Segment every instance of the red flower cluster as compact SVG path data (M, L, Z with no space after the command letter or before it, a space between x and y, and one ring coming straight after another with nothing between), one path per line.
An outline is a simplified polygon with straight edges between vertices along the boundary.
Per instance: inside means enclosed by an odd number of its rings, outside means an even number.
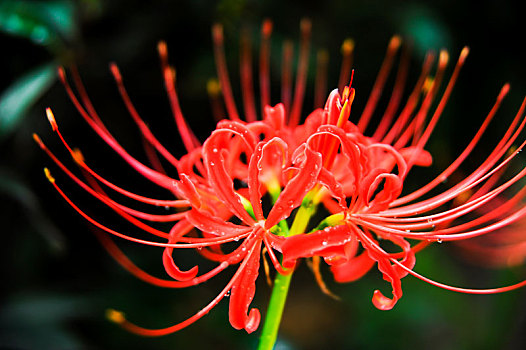
M385 297L379 290L374 291L373 304L380 309L389 311L402 296L401 279L409 273L447 289L475 293L490 293L516 288L526 282L494 290L470 290L441 285L413 272L416 252L433 242L461 240L486 234L514 222L526 214L526 208L514 209L526 193L523 189L496 209L476 217L467 214L478 213L526 175L526 168L505 181L501 180L502 169L515 157L524 144L509 152L524 126L524 101L504 137L474 172L447 190L435 195L427 195L458 169L478 142L508 91L508 84L503 87L492 109L467 147L447 169L416 191L401 196L409 172L415 166L429 166L433 158L424 148L446 104L468 52L463 49L444 90L442 86L448 63L448 53L441 52L433 71L434 54L427 54L419 77L403 105L402 100L408 69L407 52L402 54L395 84L388 105L373 135L364 136L402 41L393 36L368 102L356 124L349 121L355 93L350 70L353 46L350 40L344 41L340 89L331 92L323 108L315 108L300 125L308 67L310 22L303 21L295 88L292 94L292 44L286 43L283 51L282 102L270 108L270 82L269 67L271 22L263 23L260 56L260 85L262 118L258 121L253 84L250 40L243 37L240 64L245 118L241 119L233 99L224 55L222 27L218 25L212 27L220 90L223 95L228 118L218 122L217 127L202 145L193 134L181 112L175 86L174 71L168 64L166 44L160 43L159 49L168 96L187 154L178 159L157 141L129 99L117 67L112 64L111 69L125 104L143 135L151 166L141 163L124 149L102 122L87 95L75 67L71 71L80 100L71 88L62 68L59 75L72 101L91 128L136 171L155 184L172 192L176 199L162 200L145 197L124 189L103 178L88 165L78 150L70 147L60 132L51 110L47 110L48 119L86 178L79 178L54 156L35 134L35 139L61 169L81 187L131 223L162 240L141 240L113 230L87 215L69 199L46 169L47 177L70 205L95 226L113 235L136 242L163 248L162 261L171 281L154 277L135 266L105 234L100 236L106 248L118 262L136 276L154 285L177 288L193 286L204 282L231 266L237 265L237 271L216 298L192 317L171 327L155 330L145 329L128 322L120 312L110 311L109 317L131 331L148 336L168 334L187 326L209 312L226 294L230 294L230 323L234 328L254 332L260 323L260 312L251 306L262 255L267 254L279 274L292 273L299 259L311 257L316 267L322 256L338 282L358 280L375 265L392 287L392 297ZM184 272L176 264L178 249L193 249L204 258L217 263L212 270L199 274L198 265ZM174 213L161 215L134 210L113 200L100 185L140 202L174 209ZM318 56L316 103L320 103L326 83L327 56L323 53ZM209 85L215 114L222 118L218 84L213 82ZM159 155L176 169L178 175L169 176L159 164ZM154 227L155 222L169 222L172 226L168 233ZM387 252L381 240L389 241L399 248L399 252ZM313 222L314 213L325 213L326 217L318 223ZM409 239L420 241L412 245Z

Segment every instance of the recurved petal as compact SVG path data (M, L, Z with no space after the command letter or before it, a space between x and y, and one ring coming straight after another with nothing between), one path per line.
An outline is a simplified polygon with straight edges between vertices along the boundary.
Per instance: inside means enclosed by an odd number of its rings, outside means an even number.
M393 298L392 299L385 296L378 290L374 290L372 301L375 306L376 307L381 310L391 310L397 302L402 296L401 281L389 260L385 258L378 259L378 266L379 270L383 273L384 279L391 283L392 288Z
M252 137L247 138L250 134L249 130L239 123L229 122L221 129L216 129L204 144L203 148L204 154L204 161L210 183L216 194L221 200L224 205L236 216L247 224L253 224L255 221L244 208L239 197L234 190L233 180L225 166L224 152L228 152L228 144L231 143L230 135L237 135L244 141L247 148L248 156L251 156L254 146Z
M229 309L229 319L232 326L236 329L245 329L249 334L257 329L259 325L261 317L259 310L253 307L248 313L248 310L255 294L255 282L258 276L259 264L260 258L261 240L257 239L255 246L251 251L250 255L246 258L248 260L241 275L232 286L231 291Z
M163 252L163 256L162 258L164 267L167 274L171 277L178 281L187 281L191 279L195 278L198 272L198 266L193 266L190 270L182 271L175 263L172 256L173 248L165 248ZM179 237L188 231L183 227L189 223L183 221L174 225L170 231L170 237L168 243L177 243Z
M431 154L427 151L423 149L412 146L413 147L404 148L398 151L402 156L406 162L412 159L415 165L420 166L427 167L431 165L433 160Z
M376 261L370 257L368 253L365 251L361 253L361 254L342 263L337 265L332 265L330 268L335 280L340 283L351 282L355 281L359 279L365 275L374 265Z

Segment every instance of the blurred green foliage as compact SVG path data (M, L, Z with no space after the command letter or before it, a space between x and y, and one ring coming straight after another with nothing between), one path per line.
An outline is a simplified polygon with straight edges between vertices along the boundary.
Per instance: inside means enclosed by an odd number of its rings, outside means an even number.
M54 63L48 63L33 70L27 73L19 79L0 95L0 138L4 137L11 131L16 128L28 111L34 104L51 86L56 79L56 68Z

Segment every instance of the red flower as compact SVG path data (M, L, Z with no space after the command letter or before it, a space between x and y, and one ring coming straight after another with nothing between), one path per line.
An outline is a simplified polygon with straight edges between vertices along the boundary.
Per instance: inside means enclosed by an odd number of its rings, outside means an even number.
M430 166L432 158L424 148L446 104L468 52L463 50L445 89L438 97L448 62L448 54L441 51L434 77L430 77L433 55L426 56L421 74L403 108L401 99L408 70L408 55L403 53L394 88L386 111L372 136L365 135L401 43L397 36L392 39L372 92L357 125L348 120L355 94L351 84L343 86L349 79L353 45L349 40L344 42L340 88L331 92L323 109L317 108L300 124L308 68L310 23L303 20L296 84L292 95L291 81L292 47L288 42L283 49L282 103L270 108L269 65L271 22L263 23L260 62L261 120L257 120L251 65L251 47L246 35L242 41L240 66L245 118L241 118L233 99L224 56L222 27L217 24L212 28L220 89L223 95L228 118L218 122L217 127L202 145L191 131L181 111L176 91L173 70L168 64L166 44L159 45L165 83L175 120L188 153L178 159L160 144L143 121L129 99L116 64L110 67L124 102L143 136L151 166L141 163L123 148L104 125L90 101L74 66L71 71L80 99L73 92L61 68L59 74L72 101L91 128L136 171L155 184L172 192L176 199L162 200L145 197L119 187L100 176L87 164L78 150L71 148L61 134L51 111L47 110L49 120L85 176L85 181L74 174L34 135L38 143L73 181L131 223L163 240L142 240L113 230L87 215L69 199L46 169L48 178L74 209L103 231L131 241L163 248L162 261L171 281L153 277L133 264L105 234L99 235L105 247L116 260L134 275L154 285L176 288L188 287L205 282L230 266L238 265L236 273L215 299L189 319L167 328L152 331L130 323L118 311L109 311L109 317L131 331L150 336L167 334L185 327L209 312L226 294L230 292L230 323L235 328L252 332L258 328L261 316L257 308L251 308L262 252L268 255L279 274L292 273L298 259L312 258L316 265L324 257L338 283L357 280L376 264L393 289L393 298L388 298L375 290L372 303L380 309L390 310L402 295L401 279L409 273L414 275L415 253L431 242L462 239L486 234L515 221L526 214L526 208L501 210L499 217L464 218L491 202L525 175L524 169L509 180L498 183L499 170L512 160L516 152L503 159L523 128L524 102L501 142L475 172L443 193L421 199L453 173L467 157L484 132L508 90L506 84L480 129L464 151L441 175L416 191L400 197L412 166ZM183 272L174 261L174 249L194 249L203 257L218 264L215 268L200 275L198 265ZM141 203L176 208L175 213L159 215L136 210L116 202L102 189L101 184ZM327 55L319 54L315 102L320 105L326 80ZM212 82L209 87L216 117L222 117L217 84ZM314 230L307 232L306 228L315 211L329 214ZM177 177L170 177L158 163L159 154L177 170ZM444 210L446 204L476 188L479 194ZM400 248L400 252L390 253L383 248L380 240L387 240ZM167 233L146 222L171 222L172 228ZM483 292L444 286L449 289L478 293ZM408 239L421 240L412 246ZM519 287L524 282L501 290ZM272 202L269 209L261 203ZM521 190L515 199L525 196ZM275 252L282 254L281 263Z

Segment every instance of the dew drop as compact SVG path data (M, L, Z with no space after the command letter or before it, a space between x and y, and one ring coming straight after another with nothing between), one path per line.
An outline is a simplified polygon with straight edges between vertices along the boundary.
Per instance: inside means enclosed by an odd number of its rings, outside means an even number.
M437 243L441 244L443 242L441 238L439 238L438 240L437 238Z
M322 240L322 245L325 246L327 246L328 242L324 240L323 242Z

